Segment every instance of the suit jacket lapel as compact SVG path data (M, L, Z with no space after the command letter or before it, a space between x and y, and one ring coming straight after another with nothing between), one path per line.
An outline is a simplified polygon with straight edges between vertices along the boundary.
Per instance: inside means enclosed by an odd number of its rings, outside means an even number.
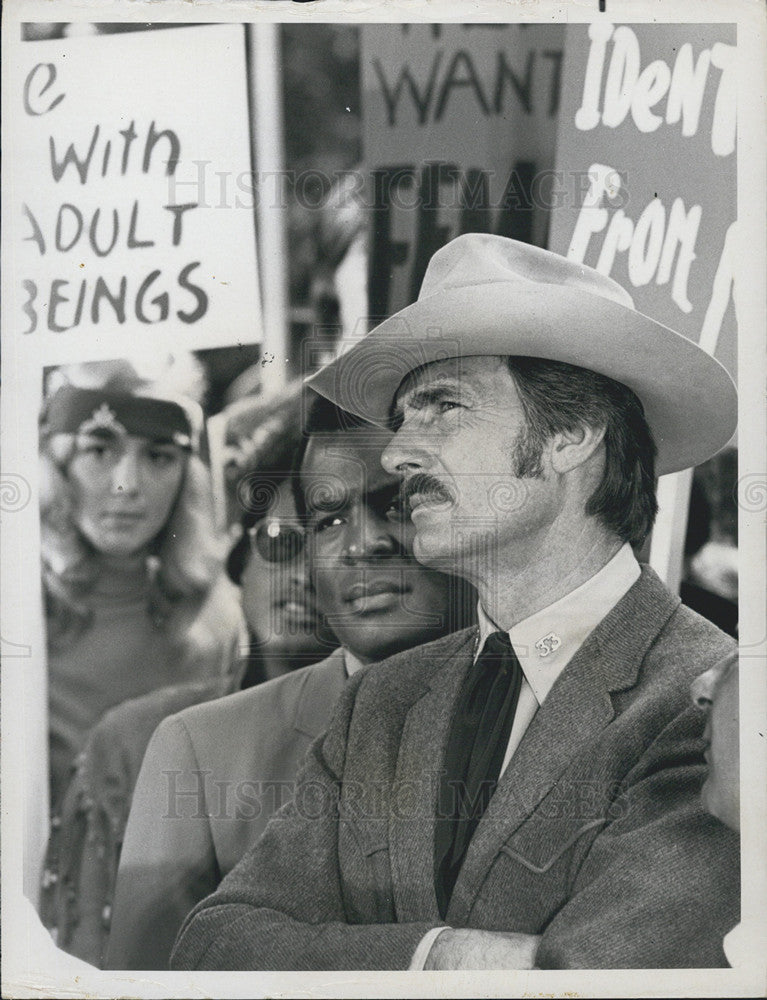
M643 567L643 575L587 639L559 677L546 700L536 714L501 779L486 812L477 828L455 887L446 921L458 926L463 923L494 859L501 847L534 811L572 760L614 717L611 693L634 686L646 651L679 603L649 568Z
M434 846L437 787L449 726L460 684L473 656L477 632L473 629L430 680L408 712L403 728L392 791L393 801L390 806L389 835L396 913L399 922L428 919L440 920L434 884Z
M312 740L325 731L327 727L347 679L342 647L338 648L327 658L306 671L301 691L297 700L294 721L295 729Z

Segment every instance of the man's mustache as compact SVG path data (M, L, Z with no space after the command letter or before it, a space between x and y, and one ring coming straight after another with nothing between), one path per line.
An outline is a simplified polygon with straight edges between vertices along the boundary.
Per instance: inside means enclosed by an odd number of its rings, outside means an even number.
M425 473L417 473L403 481L400 491L403 513L403 517L407 517L410 498L417 494L425 496L431 500L451 502L455 499L446 486L435 477Z

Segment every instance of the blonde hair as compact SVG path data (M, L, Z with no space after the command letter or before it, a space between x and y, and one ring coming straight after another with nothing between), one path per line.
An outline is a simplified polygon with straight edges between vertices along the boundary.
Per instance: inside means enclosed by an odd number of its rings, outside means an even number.
M181 485L166 525L153 541L147 563L149 586L148 612L157 625L180 633L190 625L222 570L225 542L214 530L213 503L209 472L197 454L189 454ZM40 495L42 570L50 646L55 649L71 645L91 624L93 615L89 597L97 576L96 550L80 531L75 520L76 499L67 468L76 448L74 434L42 434L40 446ZM77 381L66 379L68 384L153 395L152 386L140 379L128 362L113 362L71 370ZM68 372L60 368L56 373L58 383ZM94 377L97 367L102 378Z

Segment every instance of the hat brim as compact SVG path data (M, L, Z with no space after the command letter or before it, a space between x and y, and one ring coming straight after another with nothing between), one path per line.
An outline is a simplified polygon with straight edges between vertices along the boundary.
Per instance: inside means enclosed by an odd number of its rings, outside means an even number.
M731 376L719 362L687 338L631 308L574 287L553 285L529 291L501 280L446 289L423 298L390 317L342 355L307 379L307 385L342 408L372 423L387 426L397 390L408 373L433 361L476 355L516 355L557 360L601 373L632 388L641 401L658 450L656 468L659 476L703 463L727 444L737 425L737 392Z

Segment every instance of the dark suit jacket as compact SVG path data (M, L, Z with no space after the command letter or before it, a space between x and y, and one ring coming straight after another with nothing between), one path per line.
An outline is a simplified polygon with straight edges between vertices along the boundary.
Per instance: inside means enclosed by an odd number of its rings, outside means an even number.
M110 968L167 969L172 945L183 920L192 907L212 891L262 833L273 812L292 795L297 770L312 740L326 729L347 678L341 649L323 661L222 699L188 708L162 721L146 751L134 794L120 861L106 965Z
M738 837L701 811L698 800L702 773L701 717L689 705L688 683L733 647L732 640L688 609L645 566L641 578L594 631L562 672L518 747L473 837L444 922L450 926L542 934L537 960L541 968L724 966L721 937L738 920ZM312 743L294 803L273 818L262 838L206 901L199 905L183 926L170 966L179 969L406 969L423 933L440 924L434 887L434 819L436 786L454 701L472 657L475 632L470 629L395 657L350 679L326 736Z

